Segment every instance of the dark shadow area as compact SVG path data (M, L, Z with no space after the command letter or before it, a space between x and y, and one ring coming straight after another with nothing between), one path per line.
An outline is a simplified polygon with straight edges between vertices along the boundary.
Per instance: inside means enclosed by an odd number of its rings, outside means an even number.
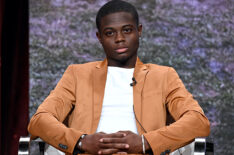
M0 114L1 132L1 140L0 144L1 150L1 155L13 155L17 154L19 137L27 135L27 125L29 116L28 112L29 98L29 63L28 40L28 34L29 30L28 21L28 1L1 0L0 27L0 39L1 57L0 61L1 73L1 110Z

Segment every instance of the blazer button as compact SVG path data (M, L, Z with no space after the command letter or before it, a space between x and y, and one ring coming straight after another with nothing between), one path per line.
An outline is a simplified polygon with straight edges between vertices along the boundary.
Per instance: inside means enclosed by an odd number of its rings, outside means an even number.
M61 144L59 144L59 147L65 150L68 149L68 146Z
M171 153L170 152L170 149L169 149L164 152L167 154Z

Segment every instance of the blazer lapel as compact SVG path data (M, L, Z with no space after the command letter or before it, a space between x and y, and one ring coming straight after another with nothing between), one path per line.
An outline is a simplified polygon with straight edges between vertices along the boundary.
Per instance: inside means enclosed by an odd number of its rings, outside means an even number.
M94 70L92 75L93 83L93 117L91 133L95 133L98 126L99 121L100 119L102 108L102 106L104 95L105 86L107 74L107 60L105 59L104 61L98 64Z
M137 83L134 87L133 85L133 99L135 115L136 119L139 121L138 123L136 120L137 127L138 131L138 132L140 135L145 132L143 128L142 129L141 124L143 127L142 116L142 92L144 87L144 83L146 78L146 76L149 70L147 65L142 63L139 59L138 57L137 60L135 67L134 74L135 75L133 75ZM141 126L139 124L140 121Z

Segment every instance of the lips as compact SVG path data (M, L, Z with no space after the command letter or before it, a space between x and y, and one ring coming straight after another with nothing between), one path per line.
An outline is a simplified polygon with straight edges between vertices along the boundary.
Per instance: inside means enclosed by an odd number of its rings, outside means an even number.
M123 53L127 51L129 49L127 48L119 48L115 50L117 53Z

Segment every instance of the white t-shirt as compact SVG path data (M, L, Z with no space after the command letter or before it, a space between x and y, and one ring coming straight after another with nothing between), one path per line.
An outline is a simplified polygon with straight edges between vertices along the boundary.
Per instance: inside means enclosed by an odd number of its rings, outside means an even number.
M104 96L102 109L100 121L96 132L100 132L111 133L117 132L121 130L129 130L137 134L137 130L134 112L133 109L133 87L130 86L130 83L132 83L132 79L134 70L134 68L129 69L127 68L113 67L109 66L107 72L107 77Z

